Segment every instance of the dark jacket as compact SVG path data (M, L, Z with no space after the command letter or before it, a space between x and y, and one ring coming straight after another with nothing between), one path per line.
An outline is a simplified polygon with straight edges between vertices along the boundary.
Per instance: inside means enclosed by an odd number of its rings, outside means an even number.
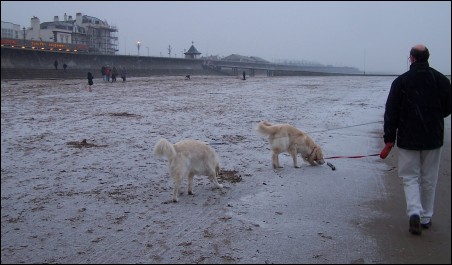
M93 78L94 78L91 72L88 72L87 76L88 82L89 85L93 85Z
M428 62L415 62L410 66L410 70L396 78L393 82L386 103L384 118L384 142L395 142L397 136L397 146L404 149L413 150L429 150L438 148L443 145L444 133L444 118L450 115L451 111L451 84L449 79L439 72L429 66Z

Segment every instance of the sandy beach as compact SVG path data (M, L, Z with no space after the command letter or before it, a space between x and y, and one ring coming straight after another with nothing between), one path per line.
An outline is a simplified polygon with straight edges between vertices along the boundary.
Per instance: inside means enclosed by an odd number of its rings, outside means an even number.
M397 172L397 147L385 161L373 155L383 149L382 128L384 105L393 77L364 76L358 77L247 77L246 82L239 77L193 76L188 81L182 76L156 76L130 79L125 82L107 83L95 78L92 93L86 90L87 80L1 80L1 263L100 263L105 264L136 263L267 264L272 263L355 264L410 263L451 263L450 115L446 120L446 130L433 226L419 237L409 235L403 190ZM170 203L173 182L168 173L168 161L152 156L153 146L162 137L173 143L188 138L204 141L212 146L220 157L222 190L216 188L203 176L195 176L193 197L187 194L187 180L182 183L178 203ZM311 166L299 159L300 168L293 168L289 154L279 155L283 169L274 170L271 165L271 155L267 140L259 136L254 129L261 119L276 123L290 123L308 133L321 147L326 157L340 156L344 158L326 159L338 168L334 171L327 166ZM354 155L370 155L359 159L346 158Z

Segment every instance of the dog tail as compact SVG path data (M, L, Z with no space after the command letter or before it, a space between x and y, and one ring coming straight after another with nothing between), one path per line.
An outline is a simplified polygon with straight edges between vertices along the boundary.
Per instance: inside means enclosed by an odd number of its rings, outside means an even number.
M170 160L176 155L176 151L172 143L171 143L167 140L163 138L162 138L155 144L154 149L154 155L161 157L163 156L167 157L168 160Z
M261 121L257 126L257 128L256 129L259 134L263 136L267 136L273 133L274 133L274 129L270 126L272 126L272 124L266 121Z

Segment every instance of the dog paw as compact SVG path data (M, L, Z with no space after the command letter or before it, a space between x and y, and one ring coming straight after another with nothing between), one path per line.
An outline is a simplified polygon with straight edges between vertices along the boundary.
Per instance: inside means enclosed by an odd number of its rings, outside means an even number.
M173 199L169 199L171 200L164 201L160 204L168 204L177 202L178 201L177 198L175 202Z

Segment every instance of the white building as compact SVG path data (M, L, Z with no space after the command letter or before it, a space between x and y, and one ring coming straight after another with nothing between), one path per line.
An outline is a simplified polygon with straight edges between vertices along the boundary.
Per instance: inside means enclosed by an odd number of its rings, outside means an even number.
M20 25L8 22L1 21L1 38L7 38L16 39L23 38L23 32L21 35L21 30Z
M2 20L2 38L7 38L20 39L24 38L24 31L26 40L34 41L51 42L69 44L80 44L87 45L90 53L111 54L115 54L118 50L118 38L115 34L118 32L117 28L108 24L108 23L97 18L77 13L75 19L71 16L67 16L65 12L63 21L58 16L54 16L53 21L40 23L40 19L35 16L31 18L31 26L27 28L21 33L20 25L4 22Z

